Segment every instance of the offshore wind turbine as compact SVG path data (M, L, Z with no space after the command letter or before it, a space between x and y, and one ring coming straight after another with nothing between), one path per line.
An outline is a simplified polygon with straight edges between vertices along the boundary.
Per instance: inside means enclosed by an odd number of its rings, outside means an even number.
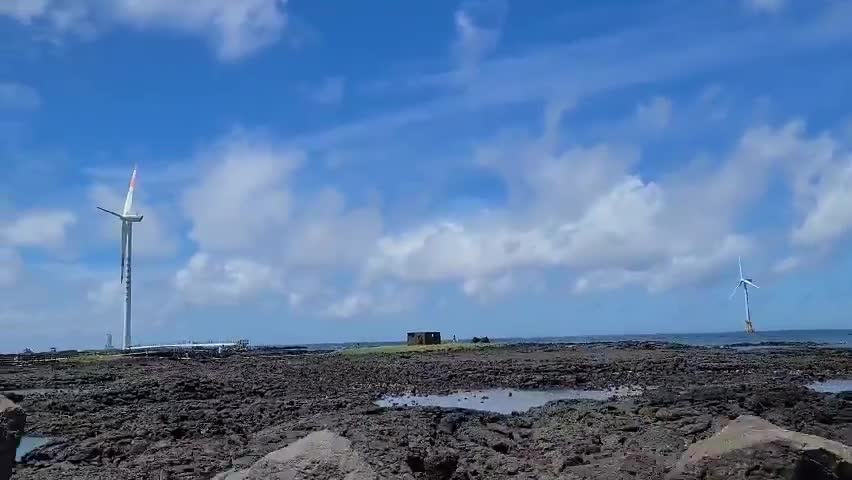
M745 325L747 333L751 334L755 332L752 322L750 314L748 287L751 286L755 288L761 288L753 283L752 279L744 277L742 268L741 257L738 257L739 273L739 280L729 299L733 297L736 293L738 288L742 285L745 300L746 318L746 323Z
M121 281L125 287L123 338L123 349L128 349L131 345L131 332L132 328L131 317L132 286L131 282L132 264L132 238L133 224L143 221L143 216L133 211L133 201L136 184L137 170L134 166L123 210L121 214L99 207L98 209L116 217L121 221Z

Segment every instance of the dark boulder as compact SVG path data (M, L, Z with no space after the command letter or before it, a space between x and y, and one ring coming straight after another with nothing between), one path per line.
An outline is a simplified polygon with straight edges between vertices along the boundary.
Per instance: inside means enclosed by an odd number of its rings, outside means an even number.
M13 402L4 396L0 394L0 480L8 480L11 476L15 460L15 453L25 430L26 418L24 411Z

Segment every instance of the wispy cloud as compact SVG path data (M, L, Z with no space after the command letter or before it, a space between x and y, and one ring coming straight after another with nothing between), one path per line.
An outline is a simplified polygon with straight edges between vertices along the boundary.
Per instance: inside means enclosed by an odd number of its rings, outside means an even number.
M786 0L743 0L746 7L755 12L762 13L772 13L772 14L780 12L784 7L786 3Z
M31 87L17 83L5 82L0 82L0 110L7 109L33 110L39 108L41 104L41 98L38 92Z
M788 273L798 269L803 265L803 259L798 256L787 256L777 261L773 266L772 270L776 273Z
M193 162L171 162L167 163L159 162L157 163L144 163L138 164L140 179L147 185L161 186L166 185L173 187L177 184L188 182L198 174L199 166ZM95 166L88 166L81 169L81 173L95 181L112 184L116 183L121 184L129 181L133 165L129 164L122 166L105 165Z
M345 78L338 76L335 76L324 79L320 86L315 89L311 95L312 100L318 103L327 105L338 104L343 100L345 92Z
M290 218L291 195L288 182L290 173L303 161L303 154L262 138L249 134L238 133L229 136L201 154L204 174L184 190L181 201L181 207L192 224L190 236L203 250L231 250L255 247L268 242L272 238L269 234L287 223Z
M478 75L459 88L458 69L398 79L396 87L405 89L427 85L453 87L445 94L419 104L411 104L351 123L294 138L294 142L309 148L326 147L369 140L411 126L429 122L440 124L446 117L476 114L488 108L561 99L580 99L630 86L670 81L715 71L750 61L793 55L852 40L852 29L842 28L836 17L852 10L840 5L814 12L800 21L753 25L747 28L718 30L698 25L692 32L670 25L654 25L600 37L584 38L571 43L540 46L526 53L485 59L478 64ZM679 41L660 43L659 39L676 37Z
M0 224L0 240L4 240L10 245L22 247L59 248L65 243L68 229L77 222L76 215L68 211L33 211L21 213L9 223L5 225Z
M193 304L210 305L225 305L238 304L252 299L265 292L273 292L281 289L281 281L275 269L248 258L235 257L220 261L205 253L196 253L185 266L175 274L175 287L185 301Z
M10 17L26 25L41 23L61 34L71 33L93 35L105 28L116 25L140 29L164 29L204 37L213 45L219 58L224 61L234 61L245 57L278 41L287 24L287 16L284 9L286 0L208 0L201 2L177 2L169 0L85 0L78 2L59 0L12 0L0 2L0 14Z
M643 126L653 129L662 129L668 126L672 115L672 101L666 97L658 96L648 102L640 104L637 108L636 113L637 121Z
M508 2L504 0L464 0L454 15L456 38L453 46L455 55L460 65L460 70L466 75L474 75L479 62L485 58L497 48L508 9Z
M23 266L23 261L17 251L11 248L0 246L0 288L5 287L14 286L19 273Z
M320 313L326 316L345 319L363 317L367 315L390 315L397 314L414 308L421 299L419 290L409 287L404 287L391 283L384 284L375 286L371 289L356 290L332 302Z

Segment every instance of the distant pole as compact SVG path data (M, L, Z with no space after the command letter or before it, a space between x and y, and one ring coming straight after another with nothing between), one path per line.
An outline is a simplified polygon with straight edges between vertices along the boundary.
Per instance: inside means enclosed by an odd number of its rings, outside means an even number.
M130 348L131 344L131 305L132 301L131 284L131 277L132 269L131 265L132 253L132 223L128 221L127 228L127 249L126 268L125 291L125 301L123 341L123 349L126 350Z
M754 333L754 329L750 315L750 310L748 292L748 288L747 284L743 284L744 294L745 299L746 317L746 332L750 334Z

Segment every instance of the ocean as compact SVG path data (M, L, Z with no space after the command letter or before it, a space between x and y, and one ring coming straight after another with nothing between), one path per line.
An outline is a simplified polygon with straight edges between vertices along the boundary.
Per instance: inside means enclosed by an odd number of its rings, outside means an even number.
M852 330L776 330L749 334L742 332L672 334L608 335L538 337L490 338L491 343L500 344L531 343L582 343L605 342L640 341L668 342L693 346L735 346L739 347L758 346L766 344L807 343L836 348L852 348ZM325 349L342 349L356 347L400 345L405 342L348 342L346 343L325 343L303 345L308 348ZM470 339L458 339L460 343ZM450 339L443 338L444 343Z
M561 337L548 337L525 339L500 339L499 342L513 343L522 342L567 343L615 342L624 341L647 341L668 342L694 346L739 346L784 343L811 343L826 346L845 348L852 348L852 330L780 330L776 331L757 332L753 334L741 332L675 334L612 335L577 336Z

